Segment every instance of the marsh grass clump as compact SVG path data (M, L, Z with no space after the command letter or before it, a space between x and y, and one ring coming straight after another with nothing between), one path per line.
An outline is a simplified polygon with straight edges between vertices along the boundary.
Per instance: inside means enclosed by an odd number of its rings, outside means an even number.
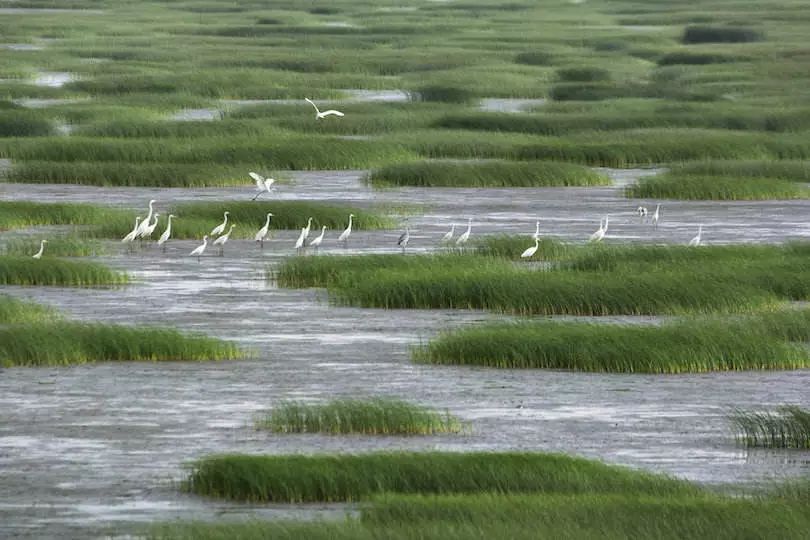
M681 495L697 493L698 489L686 482L659 475L635 471L584 459L554 454L526 453L486 453L399 452L356 455L217 455L203 458L193 463L185 488L195 494L241 501L291 503L353 501L363 500L380 493L477 493L486 492L509 493L619 493L631 491L637 494Z
M0 115L0 137L36 137L52 135L54 131L54 127L51 121L36 112L26 111L13 110L5 111Z
M810 161L802 160L708 160L681 164L671 168L672 173L679 176L741 177L765 179L775 179L805 183L810 183Z
M688 44L719 43L748 43L764 40L764 35L760 32L752 28L725 26L693 25L685 28L681 39L683 43Z
M126 211L96 205L75 203L42 203L26 201L0 201L0 230L45 225L92 225L97 224L128 215Z
M706 53L684 52L674 52L666 54L659 58L657 62L658 66L681 65L702 65L728 63L737 62L746 60L746 58L732 55L715 53Z
M529 51L516 54L514 61L519 64L523 64L533 66L552 66L554 62L554 56L550 53L539 51Z
M413 100L429 102L454 103L468 103L472 101L475 96L471 91L460 87L435 85L421 86L411 94Z
M0 294L0 324L26 324L59 318L56 312L49 308L32 302L23 301L4 294Z
M545 161L531 162L489 161L473 161L469 162L451 161L424 161L391 165L372 171L369 178L373 185L382 185L432 187L533 187L606 185L610 183L609 178L583 166Z
M810 411L791 405L784 405L773 411L761 411L738 409L729 415L729 419L736 432L739 442L747 447L787 448L810 449Z
M556 70L556 76L560 81L571 82L601 82L610 81L612 77L609 71L603 68L591 67L571 67Z
M128 283L128 276L124 273L113 270L99 263L75 260L72 261L44 256L39 260L29 257L2 255L0 259L0 285L88 287L118 285Z
M810 197L810 189L793 181L769 178L718 176L692 175L681 175L677 173L667 173L660 175L643 177L637 183L627 187L625 191L626 196L630 198L678 199L685 200L748 200L793 199L806 198Z
M485 256L500 257L515 260L521 260L520 256L526 248L531 247L534 242L532 235L488 235L474 241L473 245L477 253ZM570 245L551 238L541 238L538 249L531 260L558 261L570 255L576 248Z
M804 347L789 343L763 329L755 317L742 322L704 319L687 320L655 326L541 322L525 322L514 324L497 323L445 333L421 348L414 350L414 359L426 363L476 365L503 368L541 368L596 372L637 373L659 373L663 374L770 369L796 369L810 367L810 352Z
M75 236L63 236L59 237L49 237L46 247L46 256L73 257L98 256L106 253L106 248L102 243L96 240L83 238ZM31 238L7 240L0 249L5 255L18 256L30 256L38 251L40 244L39 239Z
M410 403L403 400L384 398L362 399L347 399L334 400L324 404L308 404L300 402L283 402L272 410L268 415L257 421L257 427L279 433L311 433L385 435L428 435L442 433L456 433L462 431L462 424L448 413L441 414L426 407Z
M0 328L0 367L25 366L32 367L69 365L108 361L193 361L234 359L242 355L234 344L207 337L183 334L175 330L90 323L57 322L9 326Z

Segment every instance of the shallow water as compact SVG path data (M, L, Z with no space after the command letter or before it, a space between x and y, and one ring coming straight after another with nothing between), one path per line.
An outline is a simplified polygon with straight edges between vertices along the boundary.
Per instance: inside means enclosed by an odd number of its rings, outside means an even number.
M129 254L115 241L102 261L131 272L137 283L119 289L5 288L10 294L53 305L75 319L123 323L165 324L235 341L253 352L254 359L216 363L130 363L39 369L7 369L0 371L0 486L0 536L87 537L136 531L140 523L174 518L342 516L344 506L242 506L178 494L172 482L182 479L186 461L214 452L292 452L367 451L380 449L519 450L561 451L659 471L714 484L753 482L810 472L809 452L746 452L735 445L723 415L745 395L745 405L810 404L810 371L669 376L584 374L567 372L423 366L410 363L409 350L441 330L498 318L490 313L457 310L376 310L331 306L324 290L281 290L264 279L265 269L292 255L296 231L278 231L262 251L251 241L230 240L221 258L211 247L200 262L187 256L197 241L172 241L165 254L152 247ZM810 201L725 203L665 202L657 231L631 213L639 203L654 207L654 201L623 200L620 187L531 189L372 189L362 181L363 171L290 173L291 183L277 186L277 198L318 200L361 205L414 203L424 211L410 217L413 251L432 250L451 222L464 225L468 216L474 217L473 234L511 232L530 235L538 218L543 233L574 241L584 240L605 213L612 215L608 242L638 241L679 242L690 239L697 222L703 223L706 239L716 242L783 241L810 235L806 222ZM411 438L266 434L252 429L254 415L283 399L319 399L362 395L399 396L452 412L471 424L471 435ZM175 202L250 198L254 194L248 177L244 188L172 189L0 184L0 200L105 201L139 209L153 196L160 211ZM354 231L347 252L393 252L398 231ZM340 231L328 231L323 252L345 253L334 239ZM605 171L616 177L638 176L650 170ZM625 322L657 322L649 318L621 318Z
M526 99L504 98L486 98L481 100L479 107L481 111L490 112L515 113L520 113L529 111L536 107L542 106L546 103L546 99Z
M34 78L33 83L36 86L57 88L61 87L75 79L75 77L72 73L66 72L38 72Z
M182 109L172 114L169 118L170 120L179 121L210 121L222 119L222 114L218 109L210 108L199 108L197 109Z
M43 46L34 44L26 43L10 43L6 44L0 44L0 48L16 51L37 51L45 49Z

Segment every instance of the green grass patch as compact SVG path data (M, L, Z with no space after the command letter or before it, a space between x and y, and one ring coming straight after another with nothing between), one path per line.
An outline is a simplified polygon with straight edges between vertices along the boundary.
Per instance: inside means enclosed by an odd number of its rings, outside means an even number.
M738 439L745 447L794 448L806 449L810 448L810 412L797 406L784 405L773 411L763 410L759 411L738 409L728 417L737 434Z
M0 230L46 225L88 225L99 224L122 215L123 211L89 204L71 203L43 203L24 201L0 201Z
M28 324L57 318L57 314L51 309L32 302L23 301L4 294L0 294L0 324Z
M128 278L126 274L113 270L104 265L97 263L77 260L73 261L49 257L46 252L42 259L37 260L29 256L0 256L0 284L5 285L38 286L61 286L84 287L116 285L128 283Z
M647 176L625 189L625 195L630 198L674 199L691 200L758 200L781 199L797 199L810 197L810 189L793 181L770 178L719 176L687 175L675 173L666 173L661 175Z
M372 435L426 435L442 433L456 433L462 431L462 424L448 413L441 414L426 407L410 403L403 400L384 398L362 399L347 399L334 400L324 404L310 404L299 402L283 402L277 406L268 414L257 421L257 427L279 433L318 433L341 434L353 433Z
M765 38L761 32L751 28L728 26L719 26L696 25L689 26L684 30L681 41L686 44L719 43L746 43L759 41Z
M597 173L585 167L572 164L541 161L536 162L484 161L477 162L441 161L425 161L390 165L373 171L369 177L372 184L387 186L450 187L538 187L607 185L611 182L608 177Z
M443 453L437 452L409 453L404 452L355 455L321 455L311 456L289 455L225 455L205 457L193 463L185 488L195 494L242 501L290 503L352 501L367 499L372 495L389 492L404 493L474 493L487 492L510 493L619 493L630 491L639 494L697 494L698 489L683 481L563 455L522 453Z
M474 240L473 243L476 253L487 256L500 257L515 260L521 260L521 255L527 248L532 247L534 240L530 234L524 235L488 235ZM558 261L567 258L571 254L576 251L576 247L551 238L540 238L538 249L532 260Z
M108 361L193 361L233 359L240 356L238 349L232 343L201 336L185 335L175 330L86 323L58 322L20 326L16 325L0 328L0 366L6 367L17 366L35 367L72 365Z
M76 257L95 256L105 254L107 250L100 241L72 236L62 236L56 237L50 236L46 244L43 256L48 257L54 256L61 257ZM31 238L7 240L2 246L2 252L6 255L25 257L37 253L40 247L40 239Z
M688 163L682 164L672 168L672 172L677 175L712 176L755 178L767 178L794 181L804 183L810 183L810 161L772 160L713 160Z
M756 316L745 321L702 319L688 319L659 326L542 322L496 323L448 332L414 351L414 358L423 363L473 365L503 368L545 368L593 372L652 373L668 374L719 371L794 369L810 367L810 352L806 347L787 342L778 335L772 335ZM797 323L807 324L809 313L797 313ZM789 311L782 318L791 317Z

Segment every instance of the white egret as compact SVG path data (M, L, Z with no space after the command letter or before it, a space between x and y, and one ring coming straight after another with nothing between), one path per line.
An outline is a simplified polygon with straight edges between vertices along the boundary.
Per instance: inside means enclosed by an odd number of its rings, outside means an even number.
M142 232L140 236L141 239L149 240L155 229L157 225L158 219L160 214L155 212L154 217L154 221L145 227Z
M296 241L295 246L296 250L300 250L304 247L304 243L306 239L306 236L307 232L306 228L302 228L299 236L297 240Z
M540 237L540 220L536 221L536 227L534 235L532 237L535 239L539 239Z
M220 247L220 255L222 256L224 253L224 244L228 241L230 236L232 232L235 227L235 224L231 224L230 228L227 233L224 234L215 240L213 244Z
M658 223L660 216L660 209L661 205L659 204L658 204L652 218L652 222L655 228L657 228Z
M535 255L539 247L539 238L535 237L535 245L526 249L521 255L521 258L530 258Z
M222 234L224 231L228 221L229 211L224 211L224 221L210 232L210 236L216 236Z
M172 214L168 215L168 220L166 228L156 243L160 246L163 246L163 251L165 251L165 244L171 235L172 219L176 217Z
M48 240L44 239L42 240L41 241L39 251L32 256L35 259L40 259L42 256L44 251L44 247Z
M272 186L276 180L272 178L265 178L258 174L254 172L249 172L249 174L256 184L257 189L257 193L252 200L256 200L261 194L265 192L269 193L273 190Z
M204 252L207 246L208 239L208 235L203 236L203 244L193 250L190 254L192 256L196 256L198 259L198 263L200 260L200 258Z
M303 229L304 233L304 240L306 240L309 236L311 230L311 226L313 219L311 216L308 220L306 227Z
M352 219L354 216L354 214L349 214L349 222L347 227L341 234L338 238L338 242L343 242L346 244L348 243L348 239L352 231Z
M405 252L405 249L410 239L410 235L409 228L406 224L406 227L405 232L401 234L398 240L397 244L402 247L403 253Z
M141 219L139 215L135 220L135 225L132 231L125 236L121 241L123 243L129 243L133 241L136 237L140 229L139 223Z
M689 241L688 246L699 246L701 242L702 230L702 225L703 224L699 225L699 229L698 234Z
M319 247L322 243L327 227L324 225L322 228L320 235L313 239L309 244L310 247Z
M646 207L642 206L638 206L636 210L636 214L643 220L648 214L648 211Z
M268 235L271 218L273 214L268 212L266 222L262 228L257 232L254 239L260 243L262 249L264 240Z
M151 221L153 214L153 206L156 201L157 200L151 199L148 206L149 208L148 213L146 217L140 224L139 228L136 233L135 238L142 235L147 226L151 223Z
M451 224L451 230L444 234L441 240L442 243L449 243L452 239L454 235L455 231L455 224Z
M604 223L600 218L600 228L592 234L589 238L589 242L600 242L605 236L608 229L609 220L609 216L605 215Z
M344 117L344 113L336 110L329 110L321 112L313 101L307 98L304 99L311 104L315 108L316 112L316 119L322 119L328 116L333 115L340 117Z
M456 245L460 246L465 244L469 239L471 232L471 228L472 218L468 218L468 224L467 229L456 241Z

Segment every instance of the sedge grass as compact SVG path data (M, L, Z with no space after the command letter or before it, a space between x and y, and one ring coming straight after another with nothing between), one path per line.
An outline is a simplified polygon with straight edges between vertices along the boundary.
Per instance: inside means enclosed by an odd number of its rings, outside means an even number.
M447 187L537 187L606 185L610 183L610 179L585 167L572 164L541 161L537 162L484 161L476 162L440 161L425 161L390 165L373 171L369 177L372 184L388 186Z
M185 488L195 494L240 501L289 503L353 501L366 499L373 495L386 492L409 493L472 493L487 492L510 493L618 493L630 491L640 494L693 494L698 490L688 483L663 476L640 472L564 455L528 453L442 453L438 452L410 453L403 452L356 455L318 455L312 456L290 455L214 455L193 462Z
M476 253L487 256L508 258L514 260L521 260L521 254L535 242L532 235L489 235L476 239L473 243ZM568 257L576 251L575 247L551 238L541 238L536 253L532 256L531 260L558 261Z
M237 348L231 343L202 336L188 335L169 329L69 322L59 322L7 326L0 329L0 366L6 367L17 366L35 367L72 365L108 361L186 361L221 360L237 358L240 354Z
M747 447L788 448L810 449L810 412L797 406L786 405L778 408L774 411L764 410L748 410L738 409L728 416L741 444Z
M257 427L280 433L317 433L340 434L354 433L372 435L426 435L442 433L455 433L462 430L462 424L448 413L442 414L425 407L402 400L384 398L362 399L347 399L334 400L324 404L310 404L298 402L284 402L275 407L271 412L257 422Z
M46 225L93 225L105 222L110 219L114 219L127 214L123 211L96 205L76 203L42 203L27 201L0 201L0 230Z
M47 256L70 257L80 257L101 255L106 253L105 247L100 241L71 236L49 237L46 246ZM33 238L7 240L0 249L5 255L18 256L31 256L39 250L41 240Z
M38 322L57 318L56 313L51 309L32 302L22 301L4 294L0 294L0 324L25 324Z
M124 273L113 270L99 263L76 260L67 260L45 256L38 260L28 256L23 257L5 255L0 257L0 285L89 287L116 285L128 283L128 276Z
M771 178L742 177L738 178L727 176L682 175L675 173L666 173L661 175L643 177L637 183L626 188L625 193L627 197L636 198L697 200L742 200L797 199L810 197L810 189L791 181Z
M810 367L810 351L805 347L790 343L762 328L758 317L742 321L733 321L704 319L687 320L655 326L544 322L496 323L445 333L414 352L415 360L426 363L473 365L503 368L544 368L594 372L649 373L669 374L720 371L794 369ZM799 314L801 321L806 321L808 313Z

